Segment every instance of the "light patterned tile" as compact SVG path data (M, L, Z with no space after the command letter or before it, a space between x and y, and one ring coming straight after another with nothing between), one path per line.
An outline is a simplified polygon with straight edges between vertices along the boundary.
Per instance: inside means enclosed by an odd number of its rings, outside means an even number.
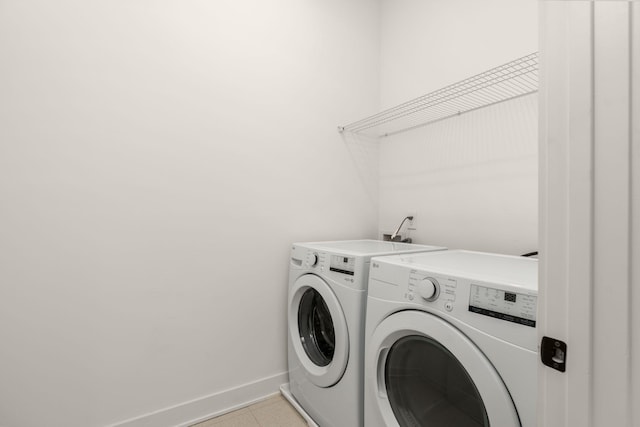
M264 405L257 407L251 406L249 409L256 419L260 427L307 427L307 423L287 401L283 399L277 400L271 404Z
M192 426L193 427L260 427L256 419L248 408L244 408L206 421Z
M256 409L274 404L274 403L287 402L283 396L279 393L260 401L253 404L248 407L251 409Z

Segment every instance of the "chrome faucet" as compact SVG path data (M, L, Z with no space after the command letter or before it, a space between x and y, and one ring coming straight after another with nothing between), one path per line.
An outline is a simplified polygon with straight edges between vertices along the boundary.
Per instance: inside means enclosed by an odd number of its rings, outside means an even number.
M408 216L404 218L398 227L395 231L390 237L391 242L392 241L396 238L400 231L402 227L406 220L412 221L414 217L412 216Z

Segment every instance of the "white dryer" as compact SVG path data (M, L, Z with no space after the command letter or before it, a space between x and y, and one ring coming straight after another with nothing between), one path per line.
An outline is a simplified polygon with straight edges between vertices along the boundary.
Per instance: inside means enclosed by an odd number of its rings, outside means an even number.
M537 300L537 259L456 250L413 255L372 258L367 302L365 372L365 426L371 427L407 426L452 427L536 427L537 354L536 310Z
M368 240L343 241L294 244L291 251L288 300L288 358L290 391L299 406L321 427L357 427L363 425L363 397L364 319L370 258L379 255L445 250L440 247Z

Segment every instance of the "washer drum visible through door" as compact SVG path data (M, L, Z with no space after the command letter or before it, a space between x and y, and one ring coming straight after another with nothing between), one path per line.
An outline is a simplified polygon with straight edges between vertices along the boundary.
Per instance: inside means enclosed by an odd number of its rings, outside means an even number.
M326 282L314 274L307 274L298 278L290 291L289 310L289 331L292 344L304 370L309 380L320 387L330 387L339 381L345 370L348 362L349 350L348 332L345 318L337 298Z
M376 398L377 410L387 426L412 426L423 425L433 427L499 427L513 427L520 426L518 415L510 395L498 373L479 349L454 326L432 314L416 310L407 310L390 315L379 324L367 345L367 355L373 359L367 365L376 370L375 375L369 384ZM371 371L366 375L374 375Z

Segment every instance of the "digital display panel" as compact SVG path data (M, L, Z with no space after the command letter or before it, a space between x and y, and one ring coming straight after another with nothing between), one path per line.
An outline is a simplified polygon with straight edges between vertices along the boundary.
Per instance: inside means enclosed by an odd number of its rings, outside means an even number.
M536 318L537 296L521 293L509 292L502 290L474 284L471 283L469 301L469 311L498 319L532 327L536 327Z
M504 295L504 300L507 301L515 303L517 294L508 292L505 292Z
M353 276L355 271L355 258L350 257L346 257L338 255L332 255L330 262L330 271L332 271Z

